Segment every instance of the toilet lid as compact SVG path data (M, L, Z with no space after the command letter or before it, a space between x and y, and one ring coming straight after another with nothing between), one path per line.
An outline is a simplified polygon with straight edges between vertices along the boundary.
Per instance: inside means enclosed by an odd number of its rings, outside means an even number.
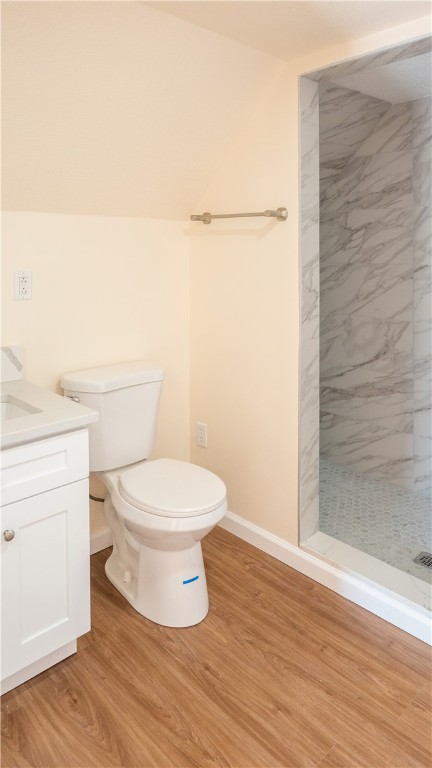
M161 459L144 463L123 472L119 475L118 487L120 495L133 506L148 512L169 517L184 517L202 514L209 512L219 507L223 502L226 496L226 489L224 483L215 475L209 471L198 466L181 461L166 459Z

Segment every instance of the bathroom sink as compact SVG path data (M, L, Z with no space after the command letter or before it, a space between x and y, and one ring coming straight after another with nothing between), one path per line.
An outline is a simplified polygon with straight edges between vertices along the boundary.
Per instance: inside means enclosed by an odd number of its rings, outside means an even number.
M56 393L33 385L21 379L0 383L0 451L19 445L37 440L41 440L51 436L85 428L99 417L96 412Z
M41 410L20 399L13 396L13 395L8 394L1 396L0 405L0 418L1 422L26 416L30 414L39 413L42 411Z

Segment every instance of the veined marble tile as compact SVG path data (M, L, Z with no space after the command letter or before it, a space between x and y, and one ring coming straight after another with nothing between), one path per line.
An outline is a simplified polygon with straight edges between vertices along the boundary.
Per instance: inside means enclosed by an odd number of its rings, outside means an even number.
M413 357L414 365L414 390L418 392L429 392L432 385L432 326L430 317L421 321L414 322L414 353Z
M310 378L306 377L301 389L300 457L300 535L302 539L310 535L310 531L317 531L319 523L319 500L318 496L319 490L319 391L318 380L314 384ZM319 350L315 349L316 358Z
M303 402L300 430L300 534L302 539L306 538L318 529L319 525L319 407L318 402L319 398L318 387L309 388L308 393Z
M367 69L402 60L426 53L430 52L431 48L431 39L430 34L425 34L425 36L419 40L412 41L388 48L363 56L357 56L347 61L343 61L334 65L307 73L308 77L318 82L332 81L336 78L344 77Z
M422 437L431 440L432 438L432 415L431 390L429 387L429 391L415 392L414 395L414 425L413 427L414 437Z
M351 315L391 320L398 322L413 320L413 280L411 268L401 264L394 264L390 270L384 265L355 263L345 266L326 264L320 271L320 283L321 287L320 302L322 319L332 314Z
M402 487L412 487L413 477L413 436L403 433L398 433L367 422L348 419L338 415L322 412L320 428L320 452L323 457L337 464L347 467L360 474L366 474L377 479L382 479Z
M320 201L327 191L337 179L338 175L342 172L351 158L351 155L340 153L340 156L336 156L325 159L323 158L324 152L324 144L320 148L320 166L319 173L320 195Z
M415 397L420 398L428 398L430 403L431 395L431 390L432 386L431 381L431 366L429 362L428 364L424 366L422 371L424 375L423 378L418 377L414 379L413 385L413 389Z
M414 441L414 491L422 495L431 496L432 488L432 440L419 436L415 436Z
M319 447L319 412L318 407L314 408L308 412L304 412L304 418L302 419L301 432L303 450L302 457L303 467L302 472L308 477L312 465L318 457ZM314 394L316 403L318 404L318 388L315 388Z
M431 176L432 174L432 145L430 142L414 150L413 159L413 197L415 206L426 206L430 205L432 194Z
M311 318L319 320L320 280L319 270L315 265L303 267L302 272L302 323L304 323L311 319Z
M318 479L319 473L319 464L316 463L310 473L311 482L305 477L300 474L300 513L299 528L300 540L308 538L316 532L319 528L319 483Z
M408 150L412 149L412 106L411 101L399 104L392 104L371 133L357 150L356 156L371 155L383 152L394 152Z
M300 476L300 530L299 532L301 541L310 537L319 530L319 464L317 463L310 472L311 482L308 482L308 478Z
M301 210L314 209L319 205L319 148L318 125L306 122L302 124L301 137Z
M388 103L353 90L330 84L320 88L320 189L321 195L334 178L341 172L363 142L369 136L389 107Z
M300 77L299 85L300 107L301 117L302 121L310 122L319 125L319 85L306 77Z
M312 209L306 209L301 211L301 242L302 268L311 267L316 269L318 275L320 254L319 231L319 206L317 205Z
M390 207L385 209L371 209L321 213L320 220L320 261L323 266L328 262L350 264L360 260L363 264L369 262L389 265L395 263L409 264L412 259L412 211Z
M332 314L321 318L320 337L320 371L322 379L363 367L376 371L383 376L394 376L404 368L409 369L413 363L413 325L409 322L397 323L390 321Z
M413 366L409 365L392 376L387 373L369 368L365 366L357 367L352 370L348 370L333 376L328 374L321 376L321 391L323 391L323 387L342 390L349 390L353 396L366 397L380 395L391 395L396 392L405 393L412 393L414 389L413 376Z
M341 416L347 419L358 421L364 421L385 429L397 432L411 434L413 429L413 408L412 395L404 393L395 393L383 395L377 395L365 397L353 396L350 390L333 389L324 387L320 402L321 410Z
M414 375L413 390L419 397L422 395L430 397L431 387L432 386L431 381L432 373L431 368L431 364L429 361L425 361L424 365L420 364L414 365Z
M320 98L320 163L331 168L332 161L343 162L343 166L352 157L374 130L389 107L388 103L357 91L328 83L325 88L321 87Z
M390 105L385 101L351 89L332 83L321 84L319 94L320 120L320 139L326 142L333 141L335 145L343 145L354 152L357 148L373 130L388 110Z
M300 437L300 532L301 537L310 535L318 529L319 521L319 502L318 498L319 468L319 140L318 112L318 108L314 111L317 90L301 77L301 104L303 111L301 147L301 170L302 176L301 199L301 251L302 255L301 318L302 322L301 331L300 364L301 368Z
M321 138L320 143L320 177L321 181L326 179L328 177L332 177L341 171L355 154L354 150L350 147L346 147L339 144L333 144L329 142L324 142Z
M302 419L304 418L307 424L316 424L318 429L319 419L319 380L318 380L308 382L307 386L304 386L300 406L300 412Z
M320 420L318 403L319 401L319 394L318 387L314 387L310 392L309 401L313 400L313 407L308 409L304 408L301 431L302 437L302 443L304 448L303 457L314 460L318 454L315 450L314 445L318 447L319 437L319 428ZM305 465L309 466L310 460Z
M417 148L432 142L432 101L430 97L423 98L412 101L413 115L413 147Z
M414 206L413 213L414 220L413 231L413 262L415 268L425 266L431 265L432 261L432 208L430 204L427 206Z
M413 205L412 184L413 160L411 151L403 152L383 153L371 156L357 157L353 158L338 175L335 181L321 195L321 212L369 208L386 208L390 206L397 206L405 209Z
M414 270L414 281L413 285L414 297L414 318L416 322L431 322L432 318L432 264L419 267Z
M303 338L300 357L301 365L301 371L300 380L303 394L302 395L302 403L306 403L308 400L308 392L311 387L318 390L319 384L319 366L318 345L306 344ZM311 333L314 333L313 328Z

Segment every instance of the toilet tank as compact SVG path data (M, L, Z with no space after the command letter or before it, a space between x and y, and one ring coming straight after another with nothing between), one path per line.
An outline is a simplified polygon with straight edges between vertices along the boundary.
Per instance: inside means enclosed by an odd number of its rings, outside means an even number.
M99 420L89 426L90 471L104 471L128 465L148 458L153 452L156 432L159 401L163 376L162 368L158 364L137 361L72 372L62 375L61 383L65 396L77 398L80 403L99 412Z

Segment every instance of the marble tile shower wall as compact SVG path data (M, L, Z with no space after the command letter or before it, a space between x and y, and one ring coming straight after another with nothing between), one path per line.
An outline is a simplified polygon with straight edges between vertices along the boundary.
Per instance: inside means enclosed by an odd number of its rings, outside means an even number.
M409 103L395 105L329 83L321 85L320 104L320 426L320 452L330 461L407 488L427 491L430 456L430 403L428 375L430 366L427 310L430 305L430 246L426 242L428 234L427 185L430 181L427 150L427 104Z
M319 325L319 85L303 76L300 80L301 128L300 136L301 172L300 205L301 209L301 240L302 262L301 266L302 284L301 301L300 392L300 476L299 480L300 506L300 527L302 539L307 539L317 531L319 526L319 345L320 330Z
M356 123L354 101L332 99L327 87L335 79L386 64L412 58L432 51L432 38L425 37L304 74L299 79L300 137L300 209L301 221L300 244L301 271L300 414L299 464L300 540L304 542L319 530L319 352L320 344L319 217L317 199L319 180L319 88L329 102L328 127L334 133L333 148L340 153L338 166L336 156L326 158L325 174L335 177L374 131L391 105L376 99L363 104L362 116L369 133L349 136L350 124ZM387 196L384 208L362 205L348 209L328 209L321 226L327 228L327 237L324 245L323 264L329 261L355 264L364 256L367 262L373 258L377 268L395 258L399 265L409 227L409 211L392 204L395 188ZM399 423L396 433L404 435L407 421L419 425L413 441L416 445L413 472L417 488L427 491L429 470L427 455L430 450L430 434L426 388L429 375L430 338L426 319L415 319L416 339L414 354L417 379L414 418L402 408L407 393L414 394L414 384L406 381L403 369L397 369L393 376L394 386L386 412L389 419L396 416ZM333 389L341 390L340 404L360 405L365 394L372 395L368 399L371 415L374 395L387 392L376 386L386 372L388 356L365 355L369 365L357 365L354 352L339 336L338 341L348 362L347 370L326 374L329 400ZM428 176L426 151L419 152L414 162L426 173L421 192L418 188L414 212L416 216L414 238L416 317L420 318L420 307L428 314L427 282L430 277L430 224L427 207ZM426 104L414 104L414 132L417 126L422 138L413 139L414 153L430 143ZM389 346L400 350L401 361L407 345L408 325L381 320L384 331L389 334ZM358 353L376 338L362 334L361 327L356 336ZM383 413L375 407L375 414L383 420L383 426L395 425L395 421L386 422ZM348 311L346 322L356 329L356 323ZM329 418L338 416L328 407ZM375 163L386 161L385 156L375 159ZM348 191L346 185L342 184L341 193ZM401 151L396 141L392 148ZM342 122L341 107L346 110ZM362 422L361 418L350 418L355 422ZM363 193L368 192L363 179Z
M432 362L431 356L432 344L432 203L431 177L432 155L432 127L431 98L425 98L413 101L413 183L414 205L413 255L414 275L414 428L414 491L424 495L431 496L432 437L431 382Z

